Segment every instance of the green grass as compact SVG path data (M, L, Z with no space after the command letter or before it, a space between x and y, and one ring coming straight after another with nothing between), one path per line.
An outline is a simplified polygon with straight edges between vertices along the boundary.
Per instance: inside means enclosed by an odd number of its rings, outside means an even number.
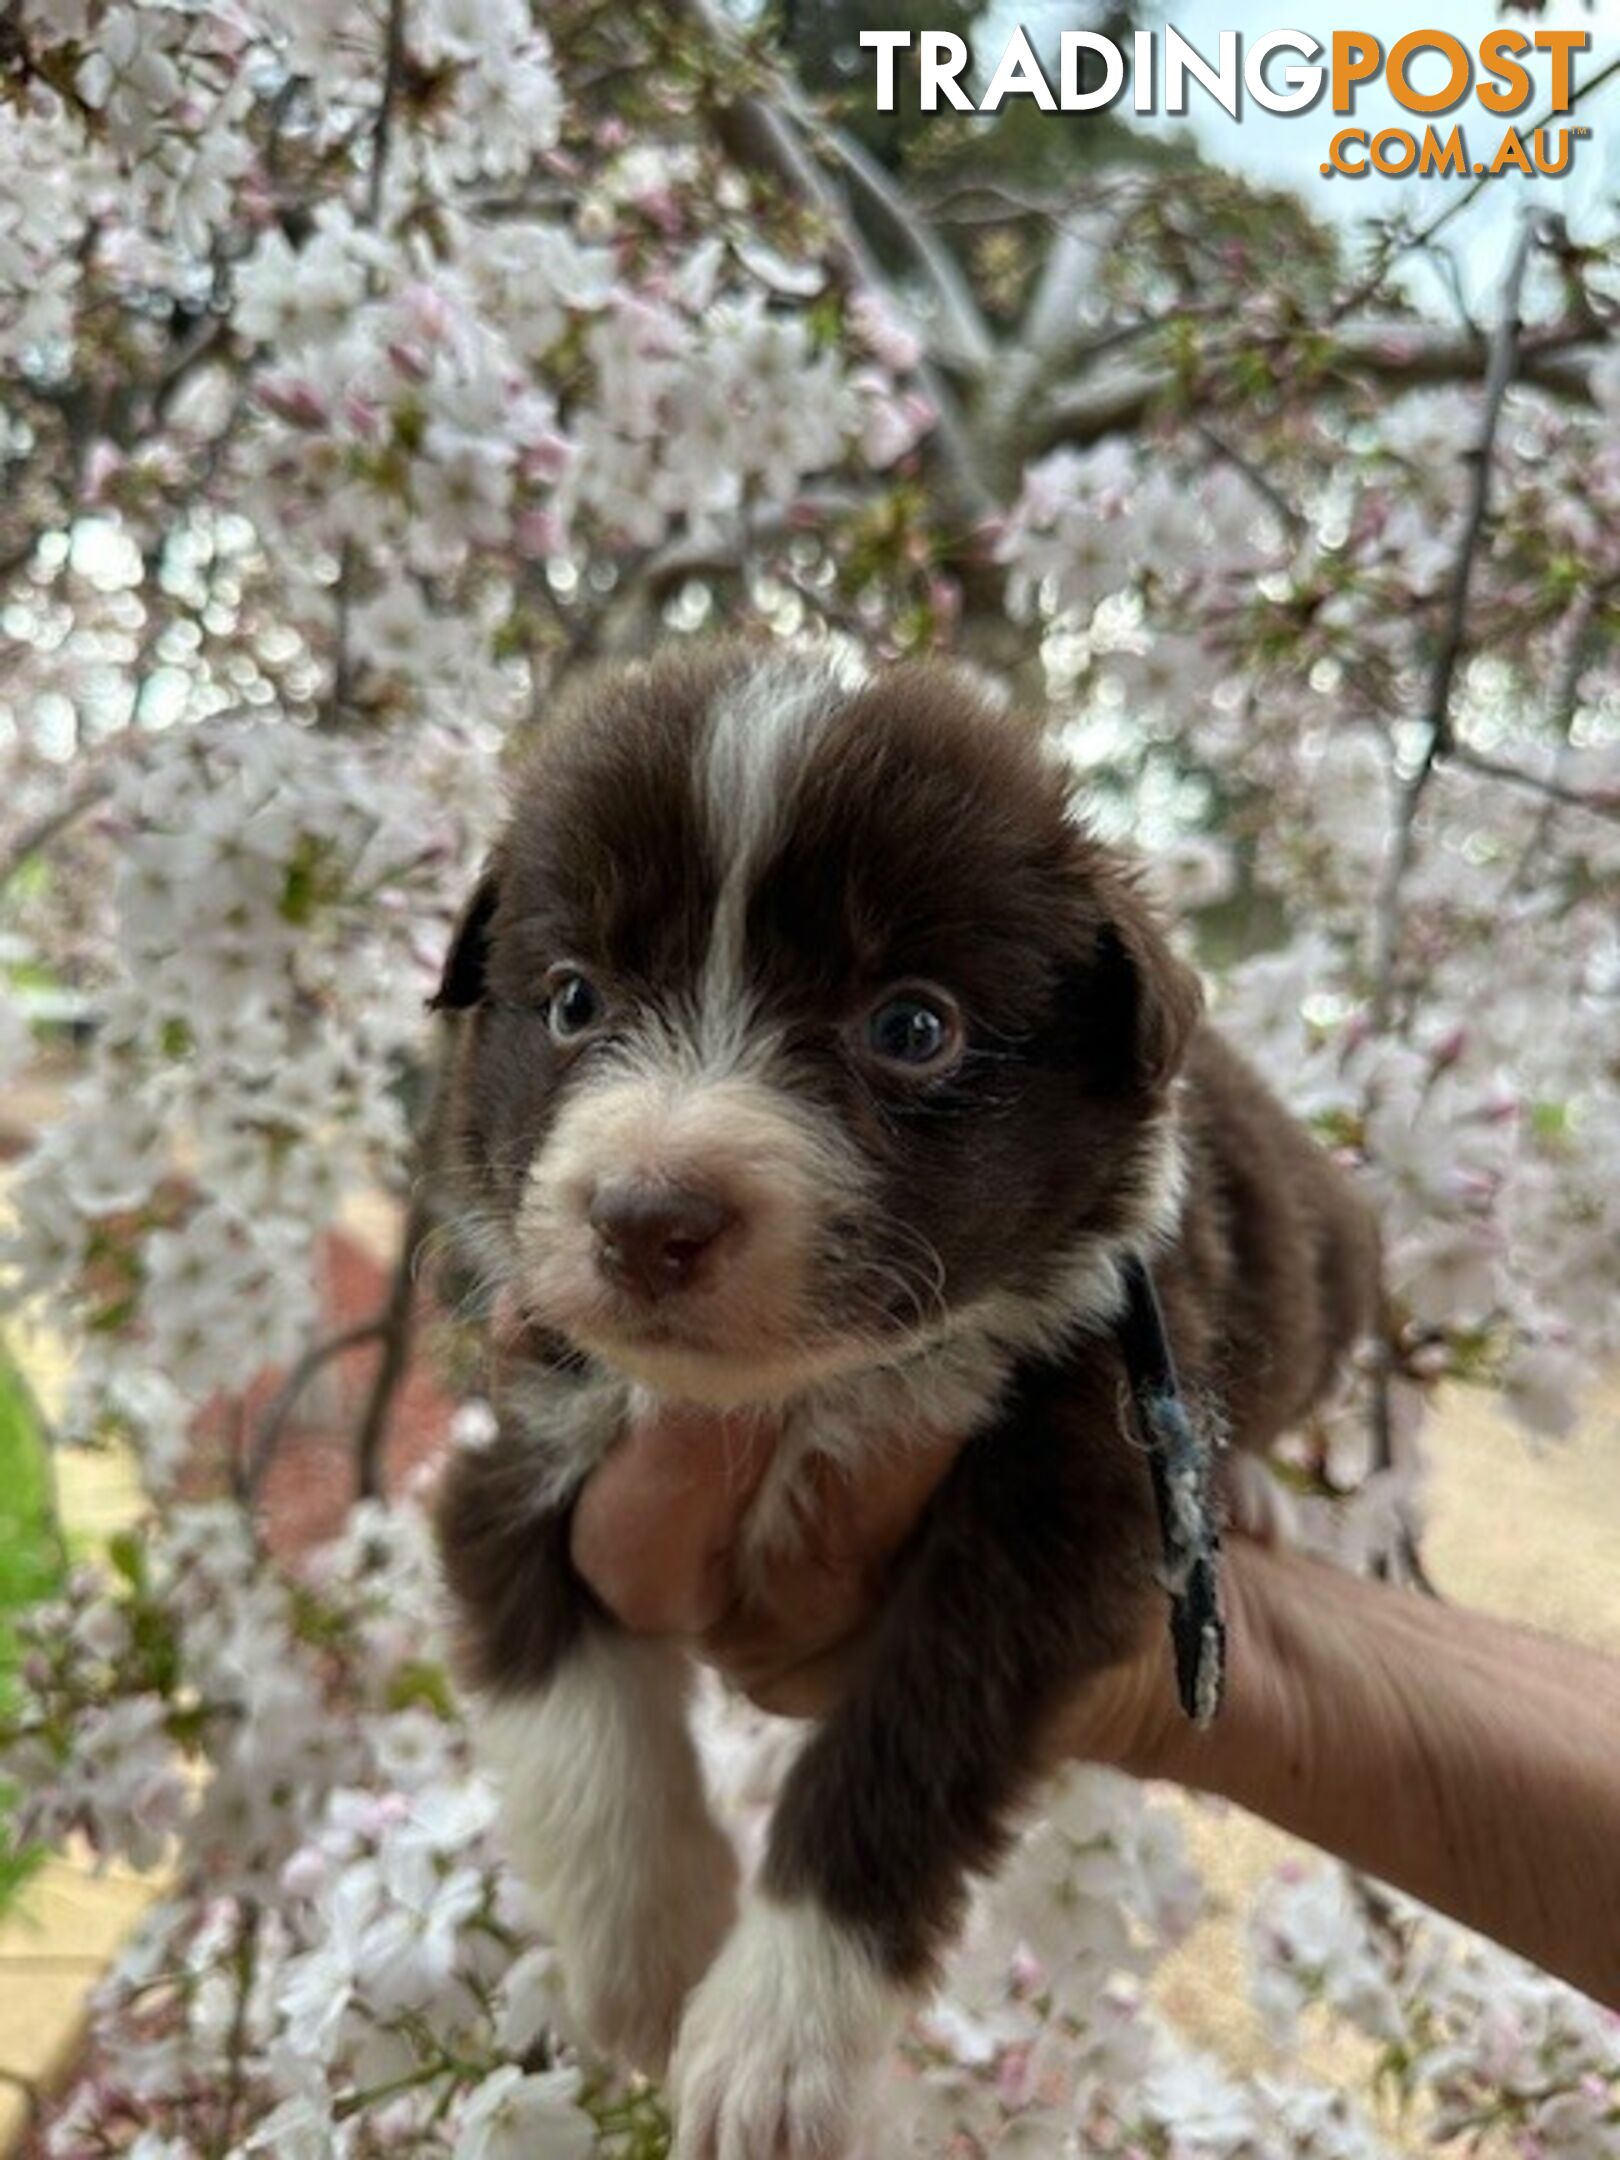
M65 1561L53 1505L48 1458L35 1409L23 1380L0 1346L0 1723L12 1706L17 1645L12 1620L26 1606L51 1594L60 1581ZM17 1848L9 1833L6 1787L0 1784L0 1909L4 1908L31 1871L34 1856Z

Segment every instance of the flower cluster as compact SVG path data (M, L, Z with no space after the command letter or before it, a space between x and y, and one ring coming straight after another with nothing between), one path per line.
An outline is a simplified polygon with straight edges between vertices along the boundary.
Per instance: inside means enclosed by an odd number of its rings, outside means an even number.
M1356 1889L1340 1873L1295 1869L1268 1884L1249 1922L1257 2002L1277 2037L1291 2044L1304 2015L1316 2010L1363 2036L1379 2049L1379 2073L1408 2101L1423 2094L1435 2139L1504 2137L1517 2151L1581 2160L1610 2151L1620 2102L1620 2020L1567 1990L1552 1988L1496 1948L1439 1924L1421 1908L1384 1890Z
M150 1540L120 1539L105 1575L83 1569L29 1627L26 1710L3 1756L31 1836L86 1835L99 1852L142 1863L179 1848L186 1865L99 1990L90 2062L51 2132L51 2152L199 2150L362 2156L399 2146L461 2160L517 2160L521 2153L662 2155L668 2130L655 2096L592 2059L570 2017L564 1973L491 1841L492 1794L473 1772L438 1658L431 1562L423 1516L410 1504L358 1507L343 1538L296 1571L267 1569L233 1506L177 1506ZM1152 1971L1198 1917L1200 1898L1171 1813L1110 1773L1072 1771L977 1909L944 1985L890 2062L866 2147L869 2157L948 2148L1041 2155L1138 2148L1222 2160L1284 2151L1318 2160L1377 2160L1389 2149L1371 2111L1294 2073L1240 2078L1180 2037L1153 2005ZM1429 1916L1324 1871L1279 1877L1250 1918L1257 2006L1282 2044L1314 2007L1375 2040L1409 2101L1424 2100L1444 2136L1499 2125L1571 2160L1600 2151L1620 2075L1614 2019ZM713 1787L740 1846L754 1849L785 1754L772 1722L711 1698L702 1722Z
M544 2131L544 2151L591 2153L600 2127L582 2102L607 2088L571 2058L526 2071L507 2059L557 2047L562 1998L550 1951L526 1944L520 1895L487 1844L493 1798L471 1775L440 1667L422 1654L434 1604L426 1527L416 1509L357 1508L343 1539L297 1579L266 1570L235 1507L186 1505L172 1510L160 1536L118 1540L108 1576L75 1575L61 1604L33 1615L25 1663L30 1705L5 1761L20 1790L20 1829L31 1837L86 1836L97 1852L149 1865L181 1838L192 1869L151 1913L98 1997L94 2062L52 2133L52 2150L75 2152L157 2122L185 2149L345 2154L419 2130L426 2146L467 2156L515 2153Z
M346 1194L396 1165L406 1143L401 1088L421 1031L422 982L446 868L464 857L489 794L489 774L448 734L407 777L380 750L296 729L217 724L163 738L148 756L122 768L105 817L122 844L117 878L118 974L104 989L94 1051L65 1108L31 1156L15 1190L16 1229L7 1239L16 1292L45 1300L54 1317L83 1337L69 1425L88 1433L116 1425L138 1441L155 1491L181 1467L196 1410L245 1374L292 1362L316 1321L318 1245Z
M1358 460L1351 430L1317 418L1260 474L1228 459L1199 474L1118 435L1032 465L1000 543L1014 604L1047 620L1050 663L1073 688L1070 737L1094 763L1124 767L1126 817L1199 844L1188 904L1218 921L1241 881L1248 903L1285 906L1297 935L1243 954L1222 980L1219 1013L1332 1142L1364 1170L1380 1204L1400 1366L1407 1381L1488 1380L1532 1433L1567 1433L1592 1368L1616 1351L1620 1250L1612 1198L1620 1126L1612 1054L1620 979L1612 906L1620 866L1620 688L1610 670L1614 639L1595 633L1620 569L1612 423L1602 403L1576 422L1533 393L1511 394L1492 450L1501 532L1474 584L1499 633L1493 660L1467 670L1446 707L1439 770L1425 744L1437 617L1457 564L1470 454L1486 421L1481 399L1418 393L1391 404L1372 454ZM1546 478L1552 444L1582 467L1567 490ZM1217 861L1197 836L1217 804ZM1557 1027L1535 1018L1555 994ZM1569 531L1554 557L1553 512Z

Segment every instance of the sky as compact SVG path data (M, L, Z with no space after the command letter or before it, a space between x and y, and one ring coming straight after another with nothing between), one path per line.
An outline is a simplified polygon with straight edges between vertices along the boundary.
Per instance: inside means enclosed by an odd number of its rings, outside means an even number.
M1335 122L1330 110L1294 116L1271 115L1245 99L1241 121L1234 121L1194 84L1184 123L1161 116L1135 123L1158 130L1188 125L1211 160L1302 193L1315 213L1350 225L1405 210L1427 219L1467 185L1455 179L1322 178L1319 168ZM1247 42L1269 30L1298 26L1325 42L1333 29L1358 29L1378 37L1386 48L1414 27L1445 26L1471 44L1501 21L1526 28L1585 29L1593 43L1576 61L1576 85L1620 55L1620 0L1599 0L1590 8L1575 0L1552 0L1540 17L1502 16L1485 0L1464 8L1425 9L1418 0L1346 0L1329 12L1316 5L1291 11L1284 0L1172 0L1143 10L1143 22L1168 20L1213 61L1220 30L1238 30ZM1499 281L1525 201L1535 196L1564 213L1576 238L1620 214L1620 80L1617 76L1575 117L1594 130L1567 175L1526 182L1511 174L1492 180L1450 230L1469 304L1482 307ZM1039 48L1058 23L1076 21L1074 0L995 0L976 43L976 57L994 57L1013 25L1022 22ZM1354 121L1372 132L1391 124L1421 133L1423 121L1402 110L1381 83L1363 87ZM1489 115L1471 98L1441 123L1446 131L1460 118L1471 143L1493 147L1506 122ZM1545 60L1525 120L1539 117L1547 109ZM1054 126L1084 124L1078 116L1052 116ZM1444 62L1435 54L1433 64L1443 80Z

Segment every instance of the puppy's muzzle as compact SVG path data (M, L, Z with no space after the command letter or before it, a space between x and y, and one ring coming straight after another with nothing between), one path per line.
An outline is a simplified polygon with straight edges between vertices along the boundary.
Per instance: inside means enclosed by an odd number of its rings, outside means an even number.
M726 1236L740 1221L737 1209L715 1192L690 1185L638 1180L616 1180L599 1183L588 1205L587 1218L594 1235L594 1259L599 1272L617 1288L649 1302L701 1285L713 1274Z

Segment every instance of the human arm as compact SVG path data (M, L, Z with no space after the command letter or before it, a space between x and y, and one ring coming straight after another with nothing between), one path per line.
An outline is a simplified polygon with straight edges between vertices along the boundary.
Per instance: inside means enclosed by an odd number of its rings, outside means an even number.
M1227 1704L1211 1730L1197 1733L1176 1714L1161 1645L1145 1644L1131 1687L1123 1672L1114 1697L1076 1705L1065 1737L1072 1753L1101 1753L1139 1775L1165 1778L1233 1801L1470 1926L1610 2005L1620 2006L1620 1665L1589 1650L1373 1581L1298 1554L1233 1539L1224 1570L1231 1642Z
M1232 1538L1223 1565L1230 1640L1227 1704L1209 1732L1195 1732L1175 1705L1162 1605L1147 1613L1135 1649L1078 1688L1058 1723L1062 1751L1228 1798L1453 1916L1607 2002L1620 2005L1620 1665L1582 1648L1348 1574L1317 1560ZM774 1580L770 1605L734 1603L706 1637L706 1652L766 1707L811 1716L836 1701L861 1653L870 1601L862 1509L849 1501L816 1552ZM678 1518L665 1517L666 1535L639 1580L639 1602L654 1621L685 1566ZM611 1551L619 1495L586 1491L587 1557ZM949 1458L939 1451L908 1470L919 1508ZM899 1473L882 1512L888 1541L905 1488Z

